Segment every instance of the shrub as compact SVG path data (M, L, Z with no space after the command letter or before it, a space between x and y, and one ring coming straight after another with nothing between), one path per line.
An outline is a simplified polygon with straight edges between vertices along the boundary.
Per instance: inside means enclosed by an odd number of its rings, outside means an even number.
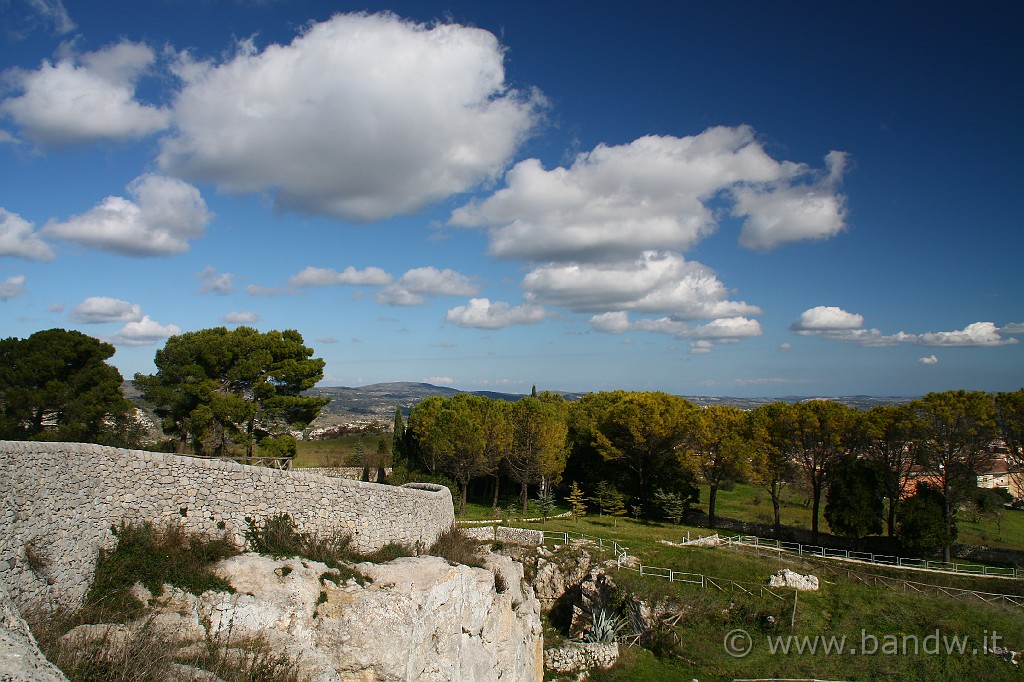
M172 523L160 529L148 522L140 524L123 523L112 530L119 541L113 550L100 550L93 582L86 595L85 604L80 613L84 622L121 622L138 614L144 606L130 594L130 587L140 582L154 595L163 594L163 584L170 584L196 594L213 589L232 592L230 584L212 573L212 565L222 559L239 554L238 550L226 536L210 537L202 534L186 532L179 524Z
M459 529L453 526L439 536L427 552L427 554L444 558L452 565L461 564L479 568L483 567L482 560L478 554L479 548L479 543L466 535Z
M360 562L383 563L402 556L412 556L412 551L397 543L390 543L372 553L364 554L351 549L351 536L339 531L325 535L299 532L293 519L287 514L280 514L260 521L247 518L248 530L244 533L253 551L277 557L300 556L338 569L345 562Z

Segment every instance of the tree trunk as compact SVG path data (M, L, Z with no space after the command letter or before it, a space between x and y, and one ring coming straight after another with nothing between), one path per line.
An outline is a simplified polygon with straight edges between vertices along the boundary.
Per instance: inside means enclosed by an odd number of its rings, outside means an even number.
M492 509L499 509L499 497L500 479L500 475L496 474L494 476Z
M711 529L715 528L716 522L715 508L718 485L713 483L710 487L709 494L708 528Z
M818 526L821 492L822 484L820 480L816 481L812 480L812 544L818 545L819 531L819 524Z
M528 510L528 484L524 480L521 484L521 491L520 495L523 515L525 516Z
M382 466L378 466L377 471L377 475L376 482L382 484L386 483L386 474L385 467Z
M774 490L770 492L773 505L774 517L774 530L776 539L781 539L781 528L780 507L779 494Z
M464 482L460 480L458 483L460 490L460 500L458 513L460 517L465 515L466 503L467 503L468 481Z
M895 533L896 504L899 496L890 496L888 501L889 505L887 517L887 534L889 538L894 538Z

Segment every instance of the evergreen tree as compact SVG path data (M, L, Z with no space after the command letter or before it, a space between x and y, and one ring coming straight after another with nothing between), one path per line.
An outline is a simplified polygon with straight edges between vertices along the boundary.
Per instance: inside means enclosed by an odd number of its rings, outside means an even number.
M392 466L409 468L409 464L406 449L406 432L401 407L396 407L393 428L392 453Z
M570 512L577 524L579 518L586 515L587 511L586 503L586 499L582 490L576 482L573 482L570 489L570 493L566 499L570 506Z

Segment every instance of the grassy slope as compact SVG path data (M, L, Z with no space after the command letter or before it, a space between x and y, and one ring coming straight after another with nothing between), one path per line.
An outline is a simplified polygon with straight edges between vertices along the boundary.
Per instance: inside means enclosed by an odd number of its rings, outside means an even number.
M973 522L965 513L958 516L959 542L963 543L1017 549L1024 549L1024 510L1005 510L998 525L992 518L983 517ZM773 511L770 496L762 489L748 484L738 484L731 490L719 490L716 501L716 515L771 524ZM781 517L783 525L809 529L811 525L811 508L805 492L789 486L782 494ZM708 489L702 486L698 508L707 511ZM824 498L818 527L824 532L829 532L829 527L824 517Z
M687 613L676 628L679 658L656 658L645 650L634 649L625 657L627 664L609 672L595 675L594 680L731 680L738 677L816 678L838 680L981 680L1024 679L1021 670L982 652L983 638L995 631L1005 638L1001 644L1016 650L1024 649L1024 636L1019 625L1024 614L1022 609L870 587L846 578L828 577L814 564L784 562L774 557L760 557L722 548L679 548L658 544L657 539L678 540L687 528L617 519L614 526L607 520L589 518L578 520L553 520L538 527L579 532L620 541L647 564L740 581L755 593L773 572L784 566L800 572L820 574L824 579L820 592L799 594L794 629L790 630L794 601L790 592L781 600L770 596L750 597L739 591L718 591L620 571L615 579L621 585L644 596L673 595ZM766 637L790 636L847 636L844 655L770 653ZM925 654L925 638L938 630L941 636L970 637L963 655ZM744 658L729 657L722 643L727 633L738 628L743 628L752 636L753 650ZM1024 592L1022 583L980 582L942 576L934 580L983 590L999 585L1005 591ZM886 634L896 637L917 636L918 652L915 656L913 639L906 640L907 655L882 654ZM870 647L873 637L878 637L879 651L872 655L850 655L849 650L862 648L862 631L867 637L863 642Z

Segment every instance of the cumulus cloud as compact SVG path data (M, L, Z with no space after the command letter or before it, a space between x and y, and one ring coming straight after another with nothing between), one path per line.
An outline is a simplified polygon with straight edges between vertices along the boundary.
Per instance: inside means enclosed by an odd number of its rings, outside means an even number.
M675 319L710 319L759 314L760 308L741 301L728 300L729 292L711 269L699 263L685 260L682 256L672 253L646 252L638 259L629 263L567 264L549 264L535 268L524 277L522 285L530 302L566 307L577 312L633 311L648 313L668 313Z
M933 354L927 357L923 357L919 359L919 363L926 365L933 365L939 362L938 358Z
M321 287L333 285L384 285L390 283L392 276L378 267L369 267L361 271L351 266L347 267L341 272L328 268L309 266L290 278L288 282L291 286L302 287Z
M42 234L71 241L90 248L133 256L163 256L179 254L189 250L189 240L201 237L212 216L197 188L179 179L153 174L146 174L135 179L126 189L131 199L110 195L86 213L73 216L65 222L50 221L41 230Z
M87 324L94 324L114 322L136 322L143 319L141 306L126 301L109 297L95 296L87 298L73 308L71 314L71 320Z
M20 94L0 101L0 111L12 118L27 136L39 143L50 145L69 145L107 139L122 141L139 138L166 128L170 122L170 113L163 109L138 102L135 98L135 88L139 79L154 63L156 58L152 49L145 44L123 41L100 50L79 55L70 54L55 62L45 61L34 71L15 69L7 72L7 79Z
M1011 338L1004 338L994 323L990 322L974 322L961 330L940 332L927 332L919 336L919 343L928 346L950 347L959 346L999 346L1017 343L1017 339Z
M593 316L590 321L593 329L600 332L617 334L629 331L643 331L666 334L679 338L701 339L707 341L697 346L710 349L712 343L731 343L743 338L757 337L763 333L759 322L743 317L721 318L702 325L696 325L665 317L655 319L643 318L631 321L627 313L623 311L616 311Z
M153 345L170 337L181 333L180 328L175 324L162 325L153 320L148 316L144 316L139 320L128 323L109 340L112 344L120 346L142 346Z
M835 307L818 306L804 311L790 327L792 331L805 336L817 336L833 340L851 342L870 347L889 346L905 343L924 346L943 347L960 347L999 346L1019 343L1017 339L1005 336L1006 330L998 328L993 322L978 322L967 325L964 329L955 331L929 332L918 334L901 331L887 336L877 329L863 327L863 316Z
M864 319L862 315L848 312L840 308L832 306L818 306L805 311L791 324L790 329L804 335L825 331L856 329L862 327L864 323Z
M490 228L492 254L501 257L543 261L622 260L644 250L686 251L718 227L714 205L733 196L743 207L736 210L754 220L771 215L785 222L786 240L820 236L835 229L834 219L826 210L802 211L792 197L807 188L803 178L820 176L801 164L771 159L748 126L710 128L694 137L646 136L621 146L598 145L593 151L580 154L569 168L544 169L536 158L519 162L505 177L506 186L483 201L475 201L453 211L449 223L454 226ZM831 191L841 173L834 170L842 165L841 156L830 155L830 172L813 186L817 196L838 206L843 200ZM800 220L800 227L787 227L793 220ZM828 225L817 223L827 217Z
M0 208L0 256L9 256L40 260L52 260L54 256L53 250L33 229L34 225L19 215Z
M1010 323L1002 327L1000 331L1006 334L1024 334L1024 323Z
M835 191L841 180L847 156L840 152L831 152L826 158L828 173L809 184L771 183L760 185L741 185L732 189L734 200L733 215L745 218L740 237L740 244L750 249L769 250L787 242L826 239L834 236L845 228L845 197Z
M375 299L378 303L395 306L405 306L420 305L426 302L426 296L472 296L478 293L478 287L465 276L450 269L439 270L431 266L408 270L398 281L387 286L375 295Z
M194 62L183 56L177 70L185 85L174 103L175 132L163 140L158 162L166 170L234 192L272 192L279 208L364 222L410 212L495 177L503 169L537 119L543 98L510 89L505 81L503 49L494 35L481 29L452 24L420 25L389 14L346 14L310 26L288 45L269 45L260 51L251 40L241 42L235 55L222 63Z
M234 289L233 282L233 278L231 273L218 273L212 266L208 266L202 271L195 276L200 280L199 293L214 293L223 295L231 293Z
M258 313L250 311L231 311L222 316L222 321L229 324L250 325L258 322L261 318Z
M529 304L525 304L513 307L505 302L498 301L492 302L486 298L471 298L467 305L452 308L446 313L445 321L458 326L485 329L498 329L515 325L539 323L548 317L548 313L543 307Z
M8 300L16 297L20 295L24 292L24 284L26 280L25 275L18 275L9 277L0 284L0 301Z

